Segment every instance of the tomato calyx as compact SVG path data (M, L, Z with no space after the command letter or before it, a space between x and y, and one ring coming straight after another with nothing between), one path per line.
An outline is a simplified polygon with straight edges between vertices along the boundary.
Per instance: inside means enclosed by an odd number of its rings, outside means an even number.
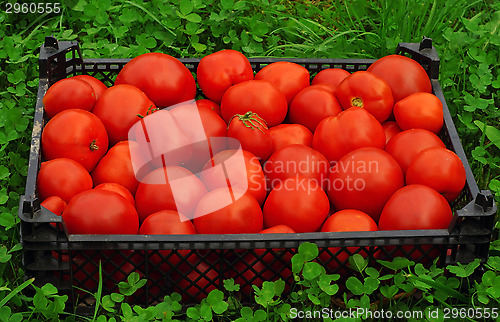
M143 115L139 113L135 115L137 116L142 119L143 119L147 116L161 109L157 107L153 108L153 105L150 105L146 113L146 115Z
M99 149L99 147L96 143L96 139L94 139L90 144L89 148L90 148L91 151L95 151Z
M363 107L363 100L359 97L354 97L353 99L352 97L351 104L352 106L361 107Z
M253 130L257 129L258 130L263 133L265 132L260 128L262 127L267 129L267 122L256 113L249 111L243 115L239 114L234 114L236 115L232 116L228 123L230 124L233 118L237 117L241 121L244 126Z

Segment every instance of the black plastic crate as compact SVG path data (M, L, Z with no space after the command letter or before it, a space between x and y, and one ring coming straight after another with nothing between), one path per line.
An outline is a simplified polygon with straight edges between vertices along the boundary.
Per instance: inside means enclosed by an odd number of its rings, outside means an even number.
M63 228L62 218L41 207L36 192L36 178L41 160L40 139L45 120L42 99L49 86L60 79L79 74L89 74L102 80L106 85L111 86L116 75L130 59L83 59L77 42L59 41L49 36L40 49L40 79L32 137L26 191L20 198L21 240L23 247L23 263L27 277L35 277L35 284L53 283L63 293L69 294L71 303L84 311L94 306L93 298L75 287L96 291L98 283L98 262L102 265L103 293L108 294L116 289L116 283L134 270L148 279L149 283L131 299L145 305L161 301L164 295L176 291L183 295L186 303L196 302L214 287L221 286L224 279L233 277L245 290L249 290L251 284L260 284L264 280L273 280L280 277L292 283L290 258L302 242L315 242L321 250L319 259L331 273L340 273L343 278L347 278L346 262L338 262L337 256L341 251L351 255L348 247L358 247L356 251L368 256L372 265L378 259L403 255L427 265L437 256L441 265L469 262L476 258L486 261L497 208L490 191L480 191L469 166L438 81L439 69L439 58L430 40L425 38L421 43L400 43L396 53L405 54L422 64L430 76L434 94L443 102L444 125L440 135L447 147L457 153L465 167L467 178L466 185L460 196L452 205L454 216L449 229L429 230L324 233L212 235L68 235L64 229L56 229L49 223L56 223ZM250 62L256 72L269 63L283 60L295 62L306 67L312 75L323 69L335 67L351 71L366 70L374 60L358 59L319 59L251 58ZM194 73L200 59L180 59ZM337 247L333 254L330 247Z

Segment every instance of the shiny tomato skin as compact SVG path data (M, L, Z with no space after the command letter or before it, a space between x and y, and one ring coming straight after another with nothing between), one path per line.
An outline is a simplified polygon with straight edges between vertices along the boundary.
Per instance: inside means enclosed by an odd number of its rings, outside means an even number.
M201 59L197 68L197 80L200 88L207 98L217 103L220 103L223 95L227 89L236 84L254 79L253 70L247 58L240 52L230 49L226 49L206 56Z
M375 147L383 150L385 144L385 133L380 123L368 112L364 109L359 107L353 107L344 111L337 116L328 117L319 123L314 134L312 147L323 154L329 162L333 162L337 161L346 154L356 149L363 147Z
M357 71L345 78L339 85L336 92L337 99L344 110L348 109L353 106L361 107L368 111L371 114L381 123L388 119L392 112L394 101L390 87L384 80L369 72L365 71Z
M71 77L70 78L62 79L50 86L43 98L43 102L45 113L50 119L61 111L71 109L80 109L88 111L92 111L93 108L96 102L96 95L92 86L84 80Z
M382 126L384 130L386 139L386 143L396 134L401 132L402 131L401 129L395 121L385 121L386 122L382 123Z
M94 90L96 96L96 100L98 100L102 94L107 88L107 86L102 82L98 79L92 76L88 75L78 75L71 77L74 78L79 79L84 81L90 84Z
M260 233L296 233L292 228L288 226L283 224L279 224L262 230Z
M147 53L135 57L124 66L117 76L115 81L115 85L124 84L134 85L144 92L151 101L159 108L168 107L186 101L194 99L196 94L196 86L194 78L188 68L181 62L177 59L169 55L161 53Z
M412 184L404 187L395 192L387 202L382 212L378 225L380 230L407 230L430 229L447 229L452 219L452 211L446 199L432 188L418 184Z
M139 169L134 170L134 165L131 157L133 154L136 158L140 158L142 155L137 142L133 141L121 141L110 148L105 156L100 161L91 174L94 184L97 185L104 183L117 183L128 189L132 195L135 195L139 181L143 177L143 173L148 173L151 169L146 164L145 168L139 171ZM144 160L141 164L146 163Z
M98 189L93 189L82 192L73 197L64 211L62 216L69 234L137 234L139 227L139 219L135 208L125 198L114 192Z
M47 198L41 202L41 206L46 208L53 213L59 216L61 216L67 204L63 199L58 196L54 195Z
M406 173L406 181L407 185L414 184L422 184L430 187L434 189L444 196L448 202L453 202L458 196L464 187L466 182L466 174L465 169L461 160L455 153L445 148L439 147L435 147L424 150L415 156Z
M40 168L37 178L37 190L41 200L44 200L49 197L54 196L60 197L64 202L68 203L72 197L86 190L92 189L92 179L84 167L75 161L67 158L58 158L48 161L42 162Z
M135 202L134 197L128 189L121 185L117 183L102 183L94 187L94 189L100 189L110 191L117 193L123 197L135 207Z
M105 127L99 118L90 112L79 109L71 109L62 111L50 120L44 127L41 140L43 156L47 160L64 157L72 159L80 163L89 172L93 170L101 158L105 155L108 148L108 136Z
M428 148L435 147L446 147L438 136L431 132L423 129L411 129L409 130L403 131L395 135L390 139L385 148L385 151L389 153L399 164L404 173L405 173L413 160L420 152Z
M302 144L311 147L312 144L313 134L309 129L302 125L298 124L282 124L269 128L269 131L273 145L273 153L280 149L286 146L294 144Z
M423 92L432 93L432 86L428 75L421 65L412 59L401 55L389 55L379 59L369 66L367 71L376 75L386 81L391 89L394 98L394 102L397 102L411 94L419 92Z
M419 128L428 130L436 134L440 132L444 122L443 115L443 107L441 102L438 97L430 93L422 92L412 94L397 102L394 107L394 116L398 125L402 130L406 130L414 128Z
M154 104L141 90L134 86L126 84L112 86L104 92L96 103L92 112L102 121L108 134L110 146L112 146L118 142L128 140L129 136L129 131L132 126L140 120L139 115L145 116L156 108Z
M298 233L309 232L315 232L320 228L327 216L330 210L330 203L327 195L321 187L315 180L311 180L298 176L287 179L279 183L270 193L263 207L264 215L264 227L271 227L282 224L288 226Z
M285 96L288 104L290 104L298 92L310 85L310 78L309 71L304 67L298 64L284 61L280 61L269 64L259 71L255 76L255 80L265 80L270 82L276 86Z
M199 234L229 234L252 233L257 233L263 229L263 215L259 204L255 198L250 194L242 191L236 192L233 189L232 192L225 188L220 188L211 191L202 197L196 208L195 214L193 222L196 230ZM233 196L239 196L233 199Z
M235 114L244 114L250 111L256 113L266 121L268 128L282 123L286 116L288 107L285 95L278 90L272 83L262 80L250 80L231 86L224 94L221 101L221 115L227 124Z
M307 146L300 144L289 145L273 153L263 167L267 180L268 189L272 189L285 180L299 175L305 178L313 180L321 186L324 186L328 177L328 173L330 166L327 159L319 152Z
M227 129L227 137L231 137L237 139L240 143L242 149L250 152L262 161L266 161L273 151L273 145L269 130L264 120L256 114L250 114L241 115L237 114L231 121Z
M314 132L318 124L327 117L331 116L335 116L342 112L342 108L337 99L328 89L320 85L313 85L305 88L298 92L289 107L288 118L290 122L306 126L311 132Z
M205 170L225 162L225 166L230 177L230 184L233 189L247 189L248 193L255 197L255 198L262 206L267 194L266 183L266 179L261 165L258 158L248 151L242 150L243 157L246 171L243 173L238 168L238 164L230 161L226 162L228 160L236 153L236 150L226 150L216 154L207 162L203 168ZM221 176L216 173L207 171L203 171L199 174L201 179L210 191L215 189L227 187L228 183L225 176Z
M154 170L145 176L139 184L135 196L136 206L139 216L140 221L143 222L149 215L162 210L174 210L191 219L198 201L208 192L203 182L188 170L178 166L168 166ZM174 183L174 189L171 188Z
M196 100L196 103L199 108L208 108L214 111L218 116L222 117L220 110L220 105L217 103L211 100L207 99L198 99L200 100Z
M326 84L331 86L334 88L338 88L339 84L347 77L351 74L347 71L340 68L328 68L330 69L325 69L319 72L313 79L310 85L322 84Z
M394 192L404 186L404 175L396 160L383 150L371 147L357 149L351 152L342 157L336 165L331 169L328 184L328 195L332 204L337 210L350 209L360 210L368 214L377 222L381 212L386 202Z

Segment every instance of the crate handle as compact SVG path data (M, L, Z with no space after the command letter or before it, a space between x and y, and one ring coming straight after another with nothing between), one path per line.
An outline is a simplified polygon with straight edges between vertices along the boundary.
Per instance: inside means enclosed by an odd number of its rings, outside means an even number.
M424 36L420 43L399 43L396 49L396 54L406 53L410 55L413 59L422 65L427 65L427 73L431 79L439 79L439 70L440 60L437 52L435 48L432 44L432 39Z
M475 205L476 205L482 208L485 213L490 207L491 209L494 205L494 200L493 196L489 190L484 190L480 192L476 195L475 201Z
M47 36L45 37L44 46L46 49L46 50L50 48L51 49L54 51L58 50L59 48L58 40L52 35L53 36Z

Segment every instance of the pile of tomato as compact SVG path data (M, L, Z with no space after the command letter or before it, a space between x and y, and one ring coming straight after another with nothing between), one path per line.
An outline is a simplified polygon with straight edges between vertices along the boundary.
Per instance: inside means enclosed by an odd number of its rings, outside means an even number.
M443 125L443 104L432 92L431 82L422 66L406 56L390 55L377 60L364 71L349 72L338 68L325 69L315 75L299 64L284 61L274 62L255 72L246 56L234 50L223 50L202 58L194 74L175 57L160 53L143 54L129 61L117 76L114 85L109 88L96 78L86 75L75 76L58 81L49 88L43 99L46 121L41 137L43 159L37 179L37 190L43 206L62 217L69 234L183 234L296 233L326 231L362 231L428 229L447 229L453 216L450 206L465 186L466 174L460 158L446 147L438 136ZM169 146L165 155L154 152L163 145ZM234 138L222 144L217 144L219 138ZM145 127L157 129L144 134ZM230 162L238 156L241 162Z

